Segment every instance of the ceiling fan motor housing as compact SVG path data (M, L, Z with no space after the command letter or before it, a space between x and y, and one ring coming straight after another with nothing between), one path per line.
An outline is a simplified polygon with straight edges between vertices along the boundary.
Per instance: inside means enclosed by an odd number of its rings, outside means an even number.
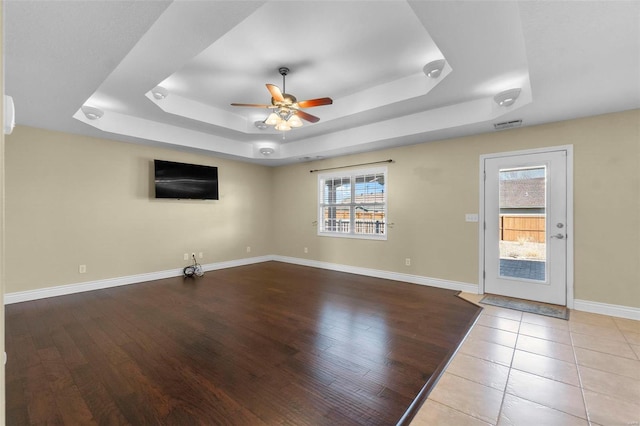
M271 101L273 105L280 107L284 107L291 106L297 103L297 100L295 96L285 93L282 94L282 95L284 99L283 101L277 101L273 98L271 98Z

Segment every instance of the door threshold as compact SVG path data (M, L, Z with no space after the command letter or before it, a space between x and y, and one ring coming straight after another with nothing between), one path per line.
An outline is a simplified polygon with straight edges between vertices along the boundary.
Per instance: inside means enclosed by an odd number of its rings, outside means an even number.
M565 320L569 320L569 309L565 306L551 304L521 299L498 295L486 294L480 301L481 304L496 306L514 310L536 314Z

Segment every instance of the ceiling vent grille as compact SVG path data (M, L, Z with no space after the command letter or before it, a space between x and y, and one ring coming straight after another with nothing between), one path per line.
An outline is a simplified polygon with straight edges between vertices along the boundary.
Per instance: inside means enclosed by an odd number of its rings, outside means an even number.
M494 129L497 130L501 130L519 127L523 124L521 118L520 120L516 120L498 123L494 123Z

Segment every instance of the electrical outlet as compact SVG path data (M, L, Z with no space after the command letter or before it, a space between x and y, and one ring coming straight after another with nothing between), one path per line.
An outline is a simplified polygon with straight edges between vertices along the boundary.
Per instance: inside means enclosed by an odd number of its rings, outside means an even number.
M308 253L308 248L306 247L304 247L304 253Z
M189 256L188 253L184 253L184 260L186 260L184 261L189 260Z
M251 252L251 247L249 246L246 247L246 252L249 253Z
M203 252L199 252L198 256L201 260L203 257Z
M410 258L406 258L405 260L405 264L406 266L410 266L411 264L411 260Z
M79 269L78 270L80 274L83 274L87 272L87 266L85 265L79 265Z
M194 253L193 251L191 254L191 259L195 259L196 255L195 251Z

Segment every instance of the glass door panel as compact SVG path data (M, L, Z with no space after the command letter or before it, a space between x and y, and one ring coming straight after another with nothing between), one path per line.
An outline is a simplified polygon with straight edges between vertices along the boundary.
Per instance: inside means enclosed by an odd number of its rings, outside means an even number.
M545 236L546 224L546 165L532 167L500 169L498 182L499 186L498 228L499 232L499 276L527 280L546 281L546 240Z

